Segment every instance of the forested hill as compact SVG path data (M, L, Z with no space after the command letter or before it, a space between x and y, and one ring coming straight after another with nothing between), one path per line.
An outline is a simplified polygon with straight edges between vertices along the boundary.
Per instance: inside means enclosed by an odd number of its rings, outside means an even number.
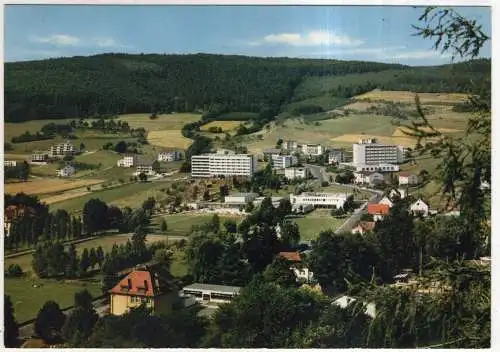
M105 54L93 56L53 59L5 64L5 120L10 122L47 118L63 118L141 112L191 111L203 109L258 112L265 108L275 108L292 99L296 86L307 76L339 76L386 71L390 72L411 70L418 73L420 69L399 65L370 62L276 58L264 58L200 54L192 55L147 55ZM433 74L431 78L446 81L450 69L434 67L440 74ZM473 66L480 66L480 71L489 73L490 61L485 61ZM456 91L456 85L451 83L446 91ZM459 71L466 76L470 65ZM421 83L420 91L426 91L425 82ZM422 72L431 68L421 68ZM477 78L475 67L473 76ZM461 86L465 91L469 87Z

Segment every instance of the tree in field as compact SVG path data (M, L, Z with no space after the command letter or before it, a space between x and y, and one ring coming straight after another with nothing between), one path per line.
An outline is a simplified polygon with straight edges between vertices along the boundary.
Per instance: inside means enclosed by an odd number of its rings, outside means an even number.
M67 277L72 278L76 277L78 272L80 263L79 262L75 245L71 244L68 250L68 262L66 267L65 274Z
M159 173L161 169L161 166L159 161L155 160L152 164L152 168L154 172Z
M237 233L237 225L235 221L233 220L229 220L229 219L224 222L224 227L227 233Z
M296 287L297 285L296 277L292 271L290 262L284 258L280 257L276 257L271 264L269 264L263 273L264 280L268 282L273 283L285 287Z
M119 141L114 147L114 151L121 154L127 152L127 145L125 141Z
M80 260L79 271L80 275L85 275L87 271L90 266L89 252L87 248L84 248Z
M97 262L99 266L99 268L102 268L102 265L104 261L104 252L101 246L99 246L96 251L96 254Z
M82 142L81 141L79 148L80 152L83 152L85 149L85 144Z
M229 188L227 184L225 184L220 186L219 193L220 199L223 200L225 196L229 195Z
M142 172L139 174L139 178L141 182L147 182L148 177L147 174L146 174Z
M41 337L45 341L49 343L56 342L58 341L60 335L61 329L65 321L65 315L61 310L58 304L54 301L47 301L40 310L36 318L34 325L34 330L36 335Z
M97 255L96 251L94 247L92 247L89 253L89 265L90 269L94 269L97 264Z
M90 292L86 289L83 290L75 293L74 296L74 306L75 308L79 307L87 309L92 308L92 296Z
M106 203L98 199L93 198L86 202L83 209L83 222L84 230L86 234L95 234L98 232L107 228L107 217L108 207Z
M290 250L298 245L300 241L300 234L298 225L294 222L290 221L284 221L281 226L281 241L284 247L284 250Z
M18 343L19 334L19 330L14 315L14 309L9 295L4 295L4 345L8 348L12 348L17 347Z
M168 227L167 223L165 219L162 219L162 220L160 224L160 231L164 233L167 232L168 228Z
M214 214L211 219L209 223L209 231L216 233L218 233L220 229L220 217L216 214Z
M203 196L203 200L205 201L209 201L210 199L210 194L209 190L205 190Z
M111 205L112 206L109 206L107 210L106 217L107 228L112 229L120 229L122 226L123 219L123 215L121 209L115 206Z
M90 335L94 326L97 322L99 317L92 304L92 295L86 290L85 290L75 293L74 302L74 308L65 322L62 328L62 335L67 342L74 346L78 345L84 339Z

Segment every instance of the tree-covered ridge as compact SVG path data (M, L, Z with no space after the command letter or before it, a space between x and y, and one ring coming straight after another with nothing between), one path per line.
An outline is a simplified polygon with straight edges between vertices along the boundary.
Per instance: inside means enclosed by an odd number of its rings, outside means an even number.
M403 65L355 61L315 60L280 58L265 58L200 54L192 55L148 55L104 54L94 56L53 59L5 64L5 111L6 121L21 121L44 118L62 118L151 111L193 111L197 109L207 109L215 105L224 105L231 111L243 111L258 112L265 106L280 106L291 97L295 88L305 76L343 75L352 73L375 72L391 69L401 69Z

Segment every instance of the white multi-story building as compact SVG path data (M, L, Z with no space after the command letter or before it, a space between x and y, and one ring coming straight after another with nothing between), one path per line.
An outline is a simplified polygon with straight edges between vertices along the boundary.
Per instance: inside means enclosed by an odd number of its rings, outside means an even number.
M282 147L286 150L293 152L298 151L296 150L300 147L299 146L297 142L298 141L292 140L286 140L282 145Z
M67 141L65 143L61 143L54 145L51 146L49 150L49 156L52 157L63 157L68 155L72 155L76 154L76 149L74 145Z
M117 162L117 166L120 167L132 167L137 164L138 159L139 158L135 155L127 155Z
M67 165L61 169L57 170L57 176L62 177L68 177L72 176L75 172L76 171L74 167L70 165Z
M253 155L247 154L235 154L234 152L224 151L218 151L217 153L213 153L193 156L191 158L191 177L203 177L205 178L221 176L246 176L251 177L255 171L256 165L256 159Z
M325 147L319 144L302 144L301 146L301 150L304 155L318 156L323 154L325 151Z
M31 161L34 163L46 163L48 159L49 156L47 151L34 151L32 152Z
M166 152L160 152L157 157L157 160L160 162L171 162L179 160L182 158L182 153L179 151L170 151Z
M17 163L17 161L9 160L4 160L4 167L16 167Z
M274 169L284 169L297 164L298 160L296 156L292 155L272 155L272 164Z
M377 139L362 139L357 143L353 145L353 164L356 165L362 164L375 165L387 163L390 164L395 164L403 162L405 159L406 148L395 145L389 145L378 143Z
M334 207L339 208L343 207L348 198L353 195L349 193L309 193L307 192L300 195L296 195L290 194L290 201L292 206L309 205L327 207Z
M344 151L343 149L330 149L329 151L328 160L328 164L332 165L333 164L337 164L343 162L345 158Z
M295 179L304 179L308 177L308 169L304 167L292 167L290 168L285 168L285 177L290 180Z

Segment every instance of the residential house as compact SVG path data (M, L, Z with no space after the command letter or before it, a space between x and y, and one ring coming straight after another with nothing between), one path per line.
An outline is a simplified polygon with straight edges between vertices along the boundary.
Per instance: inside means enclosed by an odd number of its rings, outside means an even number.
M291 152L295 152L298 150L299 146L299 144L294 140L286 140L288 141L284 141L284 144L283 142L282 147L286 150Z
M169 151L167 152L162 152L158 153L157 158L158 161L161 162L171 162L180 160L182 157L182 153L179 151Z
M71 165L67 165L62 168L58 170L57 171L57 176L62 177L68 177L72 176L76 171L75 168Z
M387 196L384 196L379 202L378 204L383 204L387 205L391 208L394 204L392 200Z
M15 222L20 218L24 217L25 215L30 217L35 216L36 212L33 208L29 207L25 207L25 206L21 204L19 205L11 205L5 208L4 213L4 234L7 238L10 235L11 225Z
M46 151L33 151L31 157L32 164L33 163L46 163L49 157L49 153Z
M314 277L314 273L308 269L303 263L301 256L299 252L278 252L278 256L287 260L291 264L290 269L295 275L297 281L305 281L308 283L312 281Z
M296 156L292 155L277 155L273 154L271 157L273 169L285 169L298 163L298 160Z
M330 165L335 164L335 165L340 163L344 161L345 157L344 149L331 149L329 150L328 159L328 164Z
M307 168L303 167L288 167L290 168L285 168L285 177L290 180L297 179L305 179L307 178L309 174L309 170Z
M318 144L302 144L301 147L302 154L310 156L318 156L323 154L325 150L325 146Z
M429 216L430 210L429 205L421 199L418 199L418 200L410 205L410 210L413 215L421 215L425 217Z
M400 185L413 185L418 184L418 176L414 174L405 172L403 174L403 172L398 175L399 186Z
M156 270L150 267L146 267L131 272L109 291L110 295L110 313L113 315L122 315L128 312L130 309L138 307L142 304L151 309L153 314L162 314L170 312L178 299L178 295L167 282Z
M375 222L362 221L358 223L358 225L351 230L351 233L354 234L358 233L362 235L368 232L373 231L375 224Z
M124 157L117 162L117 166L120 167L132 167L136 164L138 160L138 156L136 155L125 155Z
M388 195L391 200L394 200L395 198L404 199L406 196L406 192L405 190L401 188L398 189L392 188Z
M368 209L368 214L372 215L374 219L375 222L378 221L382 220L384 217L389 215L389 211L390 207L386 204L368 204L367 211Z
M279 251L278 256L283 258L292 263L300 263L302 260L299 252L280 252Z
M355 178L354 182L357 184L367 184L371 186L375 186L376 185L385 183L385 179L384 175L378 172L370 172L362 171L360 172L355 172L354 174Z

